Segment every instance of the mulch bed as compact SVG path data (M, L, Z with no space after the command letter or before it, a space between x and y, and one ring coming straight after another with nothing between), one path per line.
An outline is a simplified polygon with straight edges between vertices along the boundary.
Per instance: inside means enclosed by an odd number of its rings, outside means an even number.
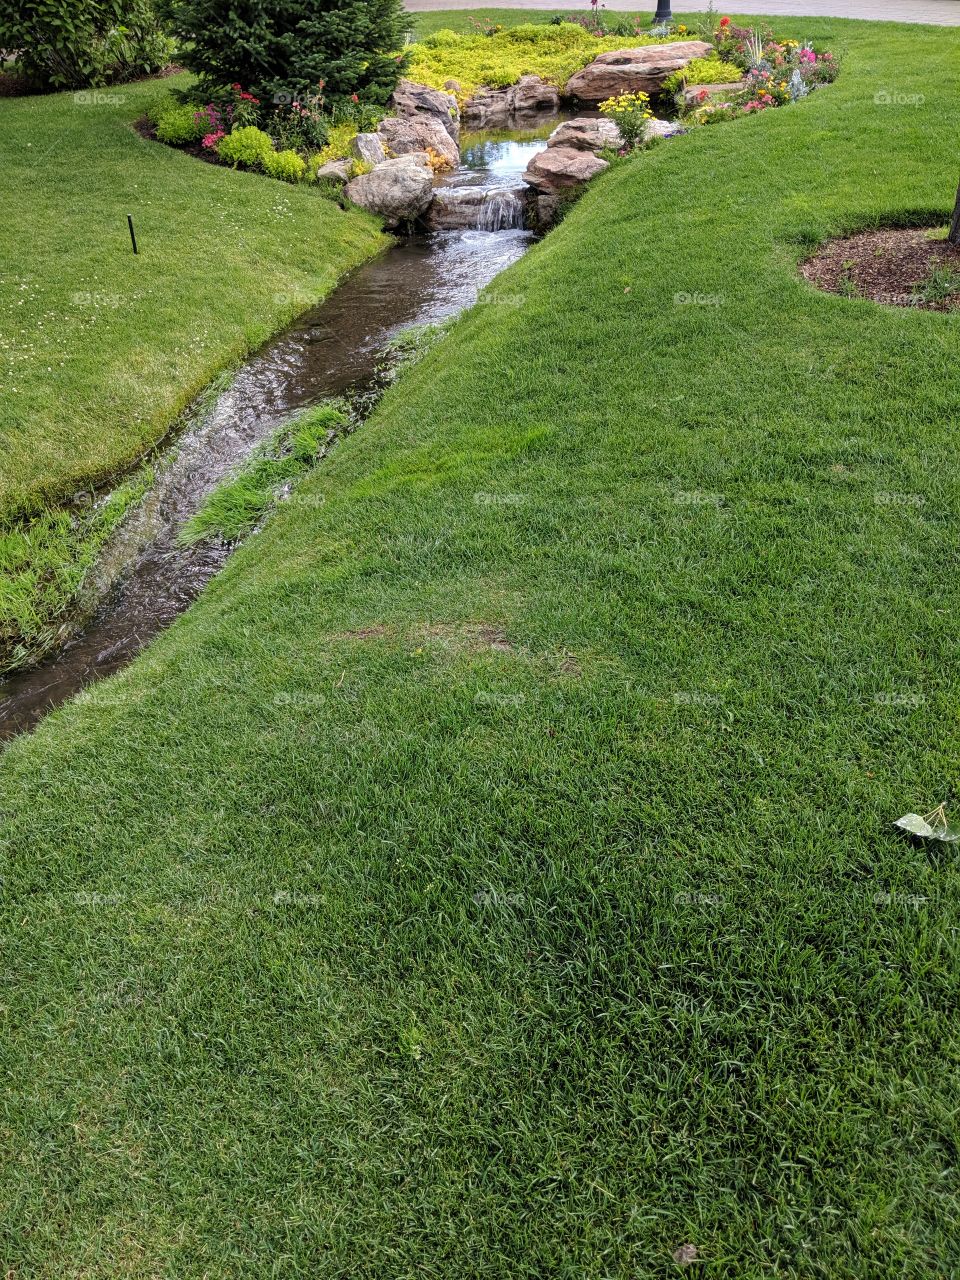
M178 146L174 149L190 155L209 163L222 166L222 162L215 150L205 148L198 142L193 144ZM153 141L157 141L156 129L146 117L142 117L133 123L134 130L144 138Z
M929 310L946 311L960 309L960 249L951 248L944 240L932 240L927 229L889 229L865 232L832 241L813 257L801 265L801 274L818 288L847 296L857 296L883 304L906 306ZM945 298L925 297L922 290L935 270L955 272L957 276L957 291Z

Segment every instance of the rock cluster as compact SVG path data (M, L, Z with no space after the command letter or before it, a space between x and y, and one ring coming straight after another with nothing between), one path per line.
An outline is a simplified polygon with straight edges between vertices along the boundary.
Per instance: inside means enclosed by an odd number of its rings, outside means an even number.
M463 117L465 126L477 130L505 128L519 118L554 114L558 111L560 103L559 90L536 75L524 75L517 83L501 89L483 88L465 104Z

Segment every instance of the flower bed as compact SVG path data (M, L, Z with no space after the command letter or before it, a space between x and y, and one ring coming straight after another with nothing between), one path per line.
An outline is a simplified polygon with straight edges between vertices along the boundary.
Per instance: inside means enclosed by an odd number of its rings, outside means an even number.
M179 101L170 93L153 104L147 115L157 141L194 152L213 162L249 169L287 182L314 181L319 167L331 160L351 157L351 144L358 132L374 126L384 110L364 105L355 97L349 102L328 106L323 97L324 82L320 80L315 94L301 101L265 103L236 83L213 101ZM360 160L351 160L352 172L363 172L366 167Z
M769 29L757 30L735 27L728 17L722 17L713 35L716 53L708 58L700 59L668 78L664 88L678 95L681 112L688 124L711 124L798 101L819 86L833 81L839 73L839 63L831 52L792 40L778 40ZM705 88L689 102L686 90L697 85L718 85L732 82L742 87L718 98Z

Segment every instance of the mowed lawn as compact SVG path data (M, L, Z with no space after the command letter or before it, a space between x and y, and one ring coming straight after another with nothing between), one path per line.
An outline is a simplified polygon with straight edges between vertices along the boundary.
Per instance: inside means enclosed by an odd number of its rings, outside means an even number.
M17 1277L323 1277L607 1280L680 1274L673 1252L692 1243L708 1277L950 1277L958 1273L958 868L952 849L909 844L890 824L909 808L923 812L958 790L958 318L819 294L797 277L796 262L827 236L888 220L944 222L956 187L959 31L782 18L776 28L843 53L842 79L794 107L689 135L604 175L556 230L489 290L494 301L465 316L241 552L201 600L129 670L56 713L2 757L4 949L3 1259ZM924 100L901 107L874 103L880 91Z
M92 480L103 480L141 456L213 375L258 345L288 318L328 292L338 277L384 244L374 220L358 211L345 213L313 190L212 166L141 138L130 127L152 101L189 81L181 76L103 90L0 100L0 224L0 522L32 514L46 502L63 500ZM126 215L133 216L140 252L133 256Z

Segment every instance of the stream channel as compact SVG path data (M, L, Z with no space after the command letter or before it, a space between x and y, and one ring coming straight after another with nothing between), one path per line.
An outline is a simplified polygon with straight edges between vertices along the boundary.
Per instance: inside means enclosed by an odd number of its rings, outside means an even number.
M239 467L255 447L294 414L325 399L342 395L355 402L376 387L388 343L405 328L439 322L474 304L480 291L528 250L534 235L524 228L520 176L558 121L556 117L536 127L508 133L463 135L460 168L438 181L438 196L451 210L452 221L467 219L473 225L409 236L346 277L322 303L308 311L241 365L229 386L204 412L185 415L184 426L157 460L155 484L113 537L93 572L93 584L106 583L99 605L86 623L51 657L0 682L0 742L31 729L46 713L88 685L122 668L189 605L236 548L215 541L182 547L177 535L212 490Z

